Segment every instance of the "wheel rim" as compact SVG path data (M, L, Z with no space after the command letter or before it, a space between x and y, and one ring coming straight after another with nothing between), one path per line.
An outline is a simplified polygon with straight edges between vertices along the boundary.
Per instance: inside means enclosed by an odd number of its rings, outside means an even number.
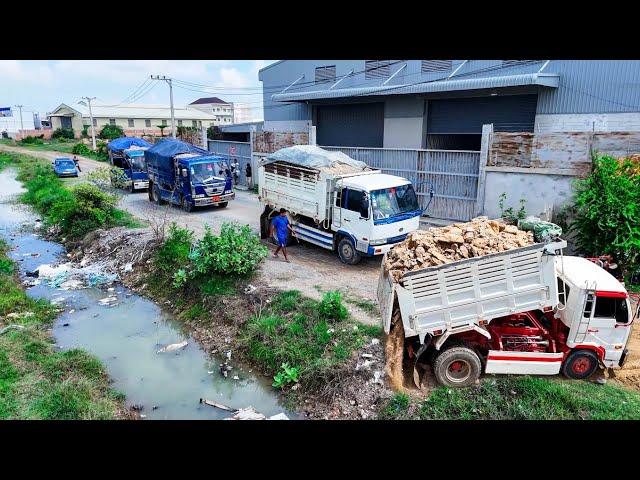
M572 365L572 371L576 374L582 375L586 373L589 369L591 367L591 363L588 358L583 356L575 360Z
M471 366L469 362L465 360L461 359L451 361L446 367L445 374L448 380L453 383L462 383L468 379L471 374Z
M353 256L353 251L350 243L346 242L345 242L341 248L341 252L344 258L349 259Z
M154 187L153 190L153 195L154 201L156 201L157 202L159 198L158 191L157 187Z

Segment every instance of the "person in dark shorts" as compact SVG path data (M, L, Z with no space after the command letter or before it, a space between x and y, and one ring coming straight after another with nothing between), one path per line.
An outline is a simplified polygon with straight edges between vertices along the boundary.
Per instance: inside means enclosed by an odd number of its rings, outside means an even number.
M247 181L247 186L250 190L251 189L253 188L252 179L252 169L250 163L246 163L245 173Z
M288 258L286 249L288 233L289 230L295 235L289 223L286 213L286 209L282 208L280 210L280 214L273 219L271 227L271 235L272 237L275 231L278 245L273 255L274 257L278 257L279 250L282 250L286 262L290 262Z

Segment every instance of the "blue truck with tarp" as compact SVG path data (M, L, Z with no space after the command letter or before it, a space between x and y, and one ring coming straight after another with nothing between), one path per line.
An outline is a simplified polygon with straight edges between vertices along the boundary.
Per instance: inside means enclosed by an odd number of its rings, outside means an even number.
M112 166L121 169L124 175L125 185L130 192L147 189L149 184L144 157L144 151L153 145L141 138L131 137L122 137L113 140L108 143L107 147L109 155L109 160ZM113 172L111 180L114 185L117 181L115 172Z
M164 139L145 151L144 156L149 179L149 200L161 204L167 202L180 206L186 211L191 211L196 207L213 205L222 207L226 207L230 201L235 198L229 164L225 158L210 153L203 149L182 141L174 139Z

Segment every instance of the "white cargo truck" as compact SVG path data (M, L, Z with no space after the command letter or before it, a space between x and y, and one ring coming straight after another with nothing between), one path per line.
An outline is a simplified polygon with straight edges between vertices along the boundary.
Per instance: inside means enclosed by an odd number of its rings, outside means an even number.
M633 321L629 296L622 284L611 275L587 259L561 255L566 242L560 240L549 244L540 243L503 252L407 272L396 283L384 269L384 261L378 285L378 294L384 329L388 335L395 328L404 329L406 355L414 364L414 381L419 387L423 377L417 365L431 364L436 381L447 386L467 386L475 383L481 373L553 375L561 372L569 378L584 379L592 375L598 367L622 367L627 357L626 346Z
M363 256L383 255L395 244L403 240L407 234L418 229L421 211L416 194L410 181L404 178L385 174L349 157L341 152L330 152L316 146L302 145L282 149L270 155L260 162L258 173L259 199L266 206L261 216L261 238L268 238L271 219L283 208L287 210L292 228L297 238L329 250L336 251L342 262L353 265L358 263Z

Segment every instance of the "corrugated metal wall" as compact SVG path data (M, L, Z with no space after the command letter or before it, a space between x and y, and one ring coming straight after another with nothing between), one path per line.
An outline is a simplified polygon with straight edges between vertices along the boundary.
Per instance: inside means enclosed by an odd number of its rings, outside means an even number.
M428 134L481 134L483 124L493 123L495 131L507 131L530 132L534 131L537 95L510 95L506 96L482 97L452 99L430 100L428 106L428 115L427 130Z
M382 147L384 135L384 103L366 103L364 104L338 105L322 105L317 107L316 128L318 145L341 146L347 146L356 145L366 147Z

